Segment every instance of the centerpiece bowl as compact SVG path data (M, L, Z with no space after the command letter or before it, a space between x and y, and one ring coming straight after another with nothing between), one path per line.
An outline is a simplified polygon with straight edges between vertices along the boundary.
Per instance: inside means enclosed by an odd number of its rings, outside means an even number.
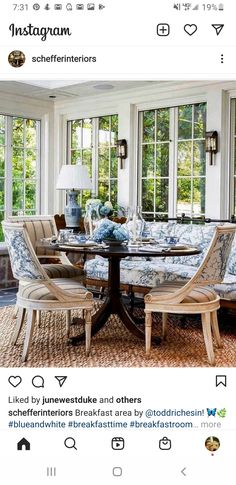
M106 245L111 246L121 246L125 241L114 239L104 239L103 241Z

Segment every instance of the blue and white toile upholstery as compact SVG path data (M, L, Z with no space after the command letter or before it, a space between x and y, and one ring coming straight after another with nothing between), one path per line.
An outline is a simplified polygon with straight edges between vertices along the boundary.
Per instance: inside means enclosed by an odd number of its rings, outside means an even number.
M157 223L151 222L145 224L144 232L144 236L148 238L152 226L152 236L154 232L158 239L163 239L167 236L178 235L180 243L198 246L202 250L201 254L194 256L182 256L153 258L149 257L137 258L133 258L129 257L121 260L121 283L126 284L143 287L148 287L152 288L165 281L177 281L190 279L197 270L204 257L212 238L216 225L178 224L170 222L166 223ZM236 300L236 238L235 236L228 262L224 282L213 287L222 299L232 300ZM86 277L90 279L103 280L108 281L108 263L107 259L98 256L94 259L87 261L85 267Z

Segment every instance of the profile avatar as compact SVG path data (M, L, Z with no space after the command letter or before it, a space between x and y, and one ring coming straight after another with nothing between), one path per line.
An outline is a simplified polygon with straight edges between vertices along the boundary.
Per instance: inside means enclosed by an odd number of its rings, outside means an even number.
M208 451L213 452L218 450L220 446L220 441L217 437L211 436L207 438L205 442L205 447L206 447Z
M15 68L19 68L20 67L24 64L26 59L25 60L25 55L22 51L16 50L15 50L11 52L8 57L8 61L11 66Z

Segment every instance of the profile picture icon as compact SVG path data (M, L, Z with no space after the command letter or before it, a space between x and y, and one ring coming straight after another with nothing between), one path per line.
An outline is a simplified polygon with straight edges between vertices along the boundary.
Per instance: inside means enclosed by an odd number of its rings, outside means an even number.
M22 51L16 50L15 50L11 52L8 57L8 61L11 66L15 68L19 68L20 67L24 64L26 59L25 60L25 55Z
M220 441L217 437L213 436L209 436L205 441L205 447L206 447L208 451L213 452L217 451L219 449L220 445Z

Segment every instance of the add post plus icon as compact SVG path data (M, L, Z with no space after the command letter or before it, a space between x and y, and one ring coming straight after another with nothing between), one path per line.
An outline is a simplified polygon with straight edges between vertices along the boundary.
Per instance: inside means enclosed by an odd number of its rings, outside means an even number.
M157 25L157 35L160 36L164 36L164 37L169 35L170 33L170 25L166 23L161 23Z
M122 450L124 449L125 443L124 438L120 437L114 437L112 440L111 445L113 450Z

